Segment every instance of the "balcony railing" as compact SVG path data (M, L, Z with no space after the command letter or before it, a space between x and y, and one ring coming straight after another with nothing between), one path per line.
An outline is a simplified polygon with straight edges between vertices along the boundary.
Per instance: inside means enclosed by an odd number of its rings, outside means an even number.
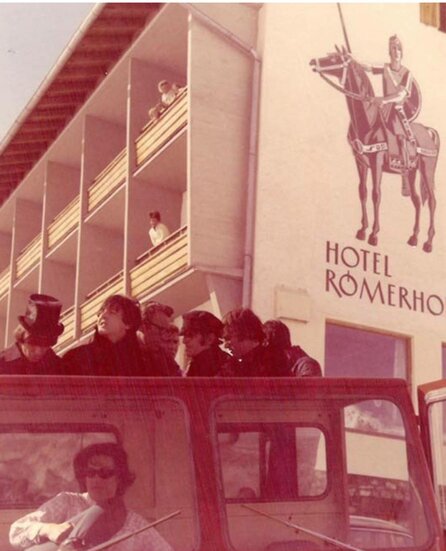
M188 119L188 112L187 91L185 88L177 97L172 105L169 106L156 121L151 121L143 128L141 133L135 142L136 148L136 162L138 166L151 157L171 139L176 134L187 125Z
M105 282L93 291L87 295L87 300L80 306L81 318L81 331L84 333L91 329L95 325L99 308L108 296L119 293L122 293L124 289L123 278L123 271L121 271Z
M88 191L88 212L91 212L95 208L118 188L126 179L127 165L127 160L126 149L123 149L94 180Z
M17 278L21 278L26 272L39 262L41 254L41 247L42 241L41 234L39 234L22 250L16 260L16 274Z
M61 313L60 322L64 324L64 332L60 336L58 340L56 349L62 348L68 343L74 339L75 333L75 311L74 306Z
M54 219L48 227L48 247L51 248L64 237L74 228L77 226L79 219L80 200L78 195L74 200L69 203Z
M420 13L420 19L422 23L439 28L440 26L440 3L419 3Z
M131 291L132 296L136 298L141 298L150 291L158 287L174 277L187 268L188 264L187 243L187 227L184 227L169 236L164 242L140 256L137 260L137 265L130 271Z
M7 268L1 272L0 277L0 298L4 296L8 291L9 289L10 273L10 269L9 267Z

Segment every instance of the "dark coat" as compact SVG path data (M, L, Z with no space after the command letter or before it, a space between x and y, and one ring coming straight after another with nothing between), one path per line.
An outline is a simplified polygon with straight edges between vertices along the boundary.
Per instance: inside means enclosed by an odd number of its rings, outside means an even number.
M181 369L174 359L170 356L161 348L157 350L142 346L142 356L144 364L145 375L157 377L160 376L181 376L182 374Z
M298 377L311 377L322 376L322 372L320 364L306 353L300 346L292 346L288 353L290 369L293 376Z
M211 377L215 376L220 372L223 365L231 359L230 355L222 350L218 345L216 345L201 352L190 361L187 373L187 377L207 376Z
M33 375L58 375L63 374L63 368L61 358L55 354L52 348L48 350L41 360L37 362L30 362L22 353L18 344L14 344L0 353L0 374L9 374L22 375L26 374Z
M124 376L142 376L147 375L138 340L135 333L127 332L124 338L114 344L106 338L102 336L96 331L92 339L89 343L76 347L68 351L62 358L65 374L70 375Z
M286 355L283 350L274 347L259 345L239 359L231 357L222 368L219 374L223 376L244 377L272 377L291 376Z

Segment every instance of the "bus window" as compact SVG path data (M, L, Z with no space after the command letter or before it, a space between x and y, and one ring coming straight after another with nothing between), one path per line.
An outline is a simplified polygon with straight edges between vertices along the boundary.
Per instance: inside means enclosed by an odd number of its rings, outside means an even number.
M113 427L101 426L85 426L68 423L62 426L51 426L43 424L16 425L12 424L0 426L0 509L17 509L34 508L61 491L76 491L77 487L71 463L72 459L66 450L72 450L74 454L89 445L98 442L118 442L118 435Z
M192 456L186 407L176 399L136 395L130 393L124 396L91 398L79 395L53 401L36 397L33 401L0 399L0 506L3 510L0 516L0 549L9 549L8 534L11 524L38 509L41 505L62 492L82 493L74 476L73 461L79 451L94 443L105 442L118 442L127 454L130 471L135 475L135 481L125 492L124 499L127 510L138 515L150 523L180 510L180 513L156 526L156 530L175 551L193 551L197 546L196 498ZM11 418L18 419L16 425L6 422Z
M336 509L335 499L343 500L342 496L332 496L328 490L332 482L328 467L329 437L332 420L329 413L306 407L302 408L297 402L255 399L242 401L221 399L215 409L215 443L226 517L228 538L231 546L236 550L271 551L288 548L292 551L315 550L320 548L321 543L300 533L296 539L295 531L274 520L278 518L285 521L293 520L314 528L320 522L332 536L344 529L342 515ZM252 509L274 517L269 521ZM292 547L287 546L293 540Z
M319 428L278 423L247 426L233 424L231 427L218 426L218 438L221 467L226 499L234 501L257 501L261 500L278 501L289 499L301 499L323 495L327 486L325 447L325 436Z
M344 407L345 441L348 497L350 516L350 528L349 543L362 548L382 548L415 547L426 543L428 532L421 496L416 489L416 466L411 447L406 440L403 422L399 409L395 404L387 400L362 400ZM385 412L385 417L392 420L391 424L383 422L381 412Z

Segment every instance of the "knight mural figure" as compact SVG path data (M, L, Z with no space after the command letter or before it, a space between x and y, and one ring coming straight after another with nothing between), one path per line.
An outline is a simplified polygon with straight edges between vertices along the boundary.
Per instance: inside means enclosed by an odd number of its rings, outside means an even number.
M415 120L419 112L421 104L421 95L418 84L408 69L402 65L403 48L400 40L395 35L389 38L390 62L380 66L366 65L355 60L345 47L339 48L323 57L310 59L310 66L325 82L344 95L350 120L347 136L354 158L359 178L358 193L361 210L361 224L355 235L358 240L366 240L370 246L377 246L381 220L382 179L384 174L400 174L402 178L402 195L410 197L414 212L412 231L406 243L415 248L419 242L421 209L426 205L428 213L428 226L422 248L424 252L432 252L435 233L435 211L436 207L435 176L440 147L440 139L438 131ZM367 72L382 75L383 95L376 97ZM368 194L368 177L370 173L372 193ZM372 209L368 208L371 200Z
M379 108L389 144L389 151L392 152L392 142L396 137L400 160L390 157L390 166L395 169L400 170L402 175L402 196L410 196L410 190L408 173L411 168L415 168L416 148L416 141L410 123L418 116L421 104L421 99L418 86L410 71L402 65L403 49L402 43L396 34L389 38L389 50L390 62L383 65L374 65L360 64L366 71L382 75L383 95L371 98L369 100Z

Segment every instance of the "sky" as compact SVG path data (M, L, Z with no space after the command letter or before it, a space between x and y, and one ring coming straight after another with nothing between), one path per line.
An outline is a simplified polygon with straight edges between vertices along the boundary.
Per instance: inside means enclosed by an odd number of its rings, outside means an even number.
M0 3L0 77L0 143L55 63L74 34L94 5L90 3Z

